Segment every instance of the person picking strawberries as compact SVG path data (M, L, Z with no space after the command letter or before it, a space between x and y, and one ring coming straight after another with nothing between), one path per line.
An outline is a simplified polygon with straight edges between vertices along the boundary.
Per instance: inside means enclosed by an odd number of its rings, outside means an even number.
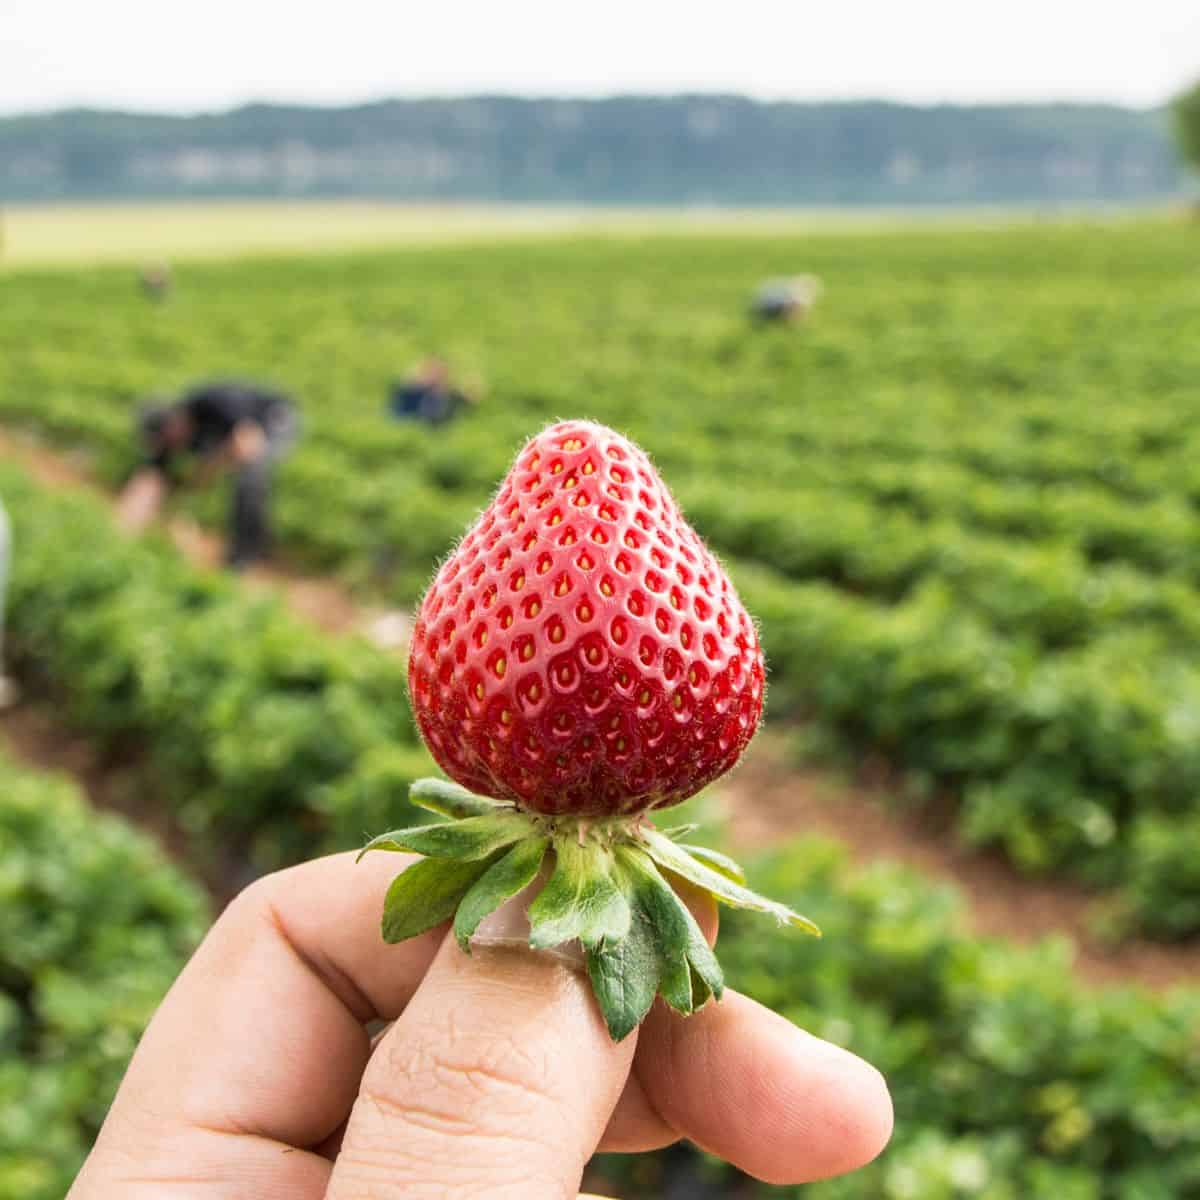
M170 485L172 466L181 458L190 457L200 462L199 476L203 481L225 468L234 474L226 563L238 571L266 557L270 544L269 503L273 469L295 441L299 424L293 403L281 393L248 384L214 383L192 388L173 404L149 409L141 415L140 434L148 455L142 467L129 479L118 501L118 514L125 527L136 533L150 523L161 508Z

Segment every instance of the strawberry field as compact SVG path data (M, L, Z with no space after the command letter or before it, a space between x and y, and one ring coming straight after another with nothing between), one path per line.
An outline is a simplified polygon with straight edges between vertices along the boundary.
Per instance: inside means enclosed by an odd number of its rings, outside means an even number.
M305 411L305 441L285 470L277 509L287 555L406 605L415 601L435 562L484 502L522 438L551 416L588 415L626 429L652 452L692 520L727 561L762 629L771 669L770 713L853 761L869 748L905 770L913 790L951 797L963 838L997 846L1024 870L1067 873L1110 893L1109 922L1170 938L1200 931L1200 680L1193 653L1200 630L1200 350L1192 236L1185 227L1135 225L1064 229L779 238L602 240L195 266L180 271L178 294L162 307L147 305L123 270L23 276L0 310L0 419L89 451L114 483L133 463L130 428L138 400L213 374L246 374L290 387ZM397 425L383 415L387 384L427 351L438 351L487 386L481 409L442 431ZM743 311L753 281L792 263L820 273L828 293L804 330L753 328ZM220 523L220 500L195 500L204 518Z
M953 812L953 836L998 849L1022 870L1070 877L1096 889L1108 928L1179 940L1200 934L1200 316L1192 229L1152 224L978 232L587 240L182 266L168 303L148 305L125 269L0 277L0 423L85 454L98 477L114 486L136 461L130 432L139 401L204 377L244 374L289 387L304 410L305 438L281 474L276 508L285 560L341 579L364 598L410 605L532 429L554 417L590 416L627 430L650 451L692 521L721 555L762 630L770 673L769 722L812 756L895 767L907 804L931 800ZM892 1080L900 1120L895 1148L863 1177L803 1190L816 1196L1144 1199L1200 1194L1200 1075L1193 997L1089 990L1071 979L1060 947L1019 950L966 937L945 894L908 873L853 875L819 843L779 853L756 876L827 927L824 944L790 943L731 920L721 940L733 983L878 1062ZM320 635L272 601L186 563L165 541L117 539L101 498L49 489L0 461L0 492L16 527L8 650L25 687L121 766L132 809L161 809L177 829L191 870L224 894L258 871L362 839L405 818L404 787L430 768L403 701L403 663L356 640ZM16 1067L0 1069L4 1197L55 1195L90 1136L136 1030L203 924L197 890L142 839L113 823L84 862L46 872L37 845L68 845L84 810L66 785L10 766L2 800L1 1038ZM480 408L440 431L394 424L384 416L386 386L426 352L439 352L486 385ZM804 328L756 328L743 310L756 280L794 268L819 273L827 293ZM138 944L118 1019L84 1005L84 987L105 990L128 935ZM633 1196L658 1196L674 1159L603 1166ZM129 871L148 881L105 937L85 919ZM53 1139L18 1111L31 1088L57 1117ZM695 1160L697 1185L733 1195L738 1181ZM219 528L222 498L208 493L180 502ZM93 1023L118 1030L93 1064ZM99 1096L79 1097L81 1070L105 1080ZM60 942L30 939L53 910Z

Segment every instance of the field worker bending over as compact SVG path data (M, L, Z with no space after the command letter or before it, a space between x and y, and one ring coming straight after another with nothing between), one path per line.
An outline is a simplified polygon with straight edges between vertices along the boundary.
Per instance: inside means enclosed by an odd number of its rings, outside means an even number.
M418 420L434 426L446 424L460 414L465 407L476 405L477 399L471 390L456 388L452 383L447 365L441 359L429 358L403 380L394 386L390 395L389 410L397 420Z
M281 393L235 382L197 386L172 405L150 409L142 414L140 432L147 451L147 461L129 480L119 500L119 514L125 527L137 532L146 527L160 511L170 485L170 468L177 459L188 455L200 461L199 480L205 482L224 468L234 472L229 538L226 549L226 563L238 571L266 557L270 545L269 508L271 476L274 468L296 439L299 422L292 402Z
M143 294L147 299L158 302L166 301L172 291L173 279L170 265L164 261L147 264L139 273L139 281Z
M759 287L755 294L751 309L752 316L763 322L780 322L797 323L804 320L822 292L821 280L811 274L792 277L768 280Z

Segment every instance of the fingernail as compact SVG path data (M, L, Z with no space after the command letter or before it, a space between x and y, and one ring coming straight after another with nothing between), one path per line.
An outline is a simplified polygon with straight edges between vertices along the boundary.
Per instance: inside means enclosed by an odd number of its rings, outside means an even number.
M587 974L586 955L576 939L547 949L534 949L529 946L530 927L528 909L540 888L540 883L536 882L529 889L503 904L483 920L471 940L472 947L487 948L519 948L529 954L554 960L581 974Z

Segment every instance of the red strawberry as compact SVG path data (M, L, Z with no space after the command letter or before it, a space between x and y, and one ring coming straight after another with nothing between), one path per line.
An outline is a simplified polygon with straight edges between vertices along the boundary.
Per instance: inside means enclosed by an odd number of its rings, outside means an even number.
M610 817L678 803L733 767L755 730L764 700L764 664L755 628L723 570L685 519L644 452L620 435L598 424L572 420L546 428L522 450L494 500L439 571L419 609L413 636L409 680L417 723L436 761L452 778L471 790L544 814Z
M756 632L725 574L687 523L643 452L605 426L577 421L551 426L525 446L491 505L441 569L421 605L413 635L409 680L416 720L434 756L456 784L433 778L413 783L409 799L445 820L381 833L365 849L425 854L394 881L385 899L382 929L386 942L403 941L452 917L455 938L468 953L488 916L509 902L520 905L534 950L576 941L586 953L589 980L612 1037L621 1040L644 1018L657 994L678 1012L689 1014L723 993L721 966L670 881L681 878L725 904L757 911L816 934L808 919L747 889L737 864L713 850L688 844L640 819L645 810L680 802L733 766L755 730L763 703L764 667Z

